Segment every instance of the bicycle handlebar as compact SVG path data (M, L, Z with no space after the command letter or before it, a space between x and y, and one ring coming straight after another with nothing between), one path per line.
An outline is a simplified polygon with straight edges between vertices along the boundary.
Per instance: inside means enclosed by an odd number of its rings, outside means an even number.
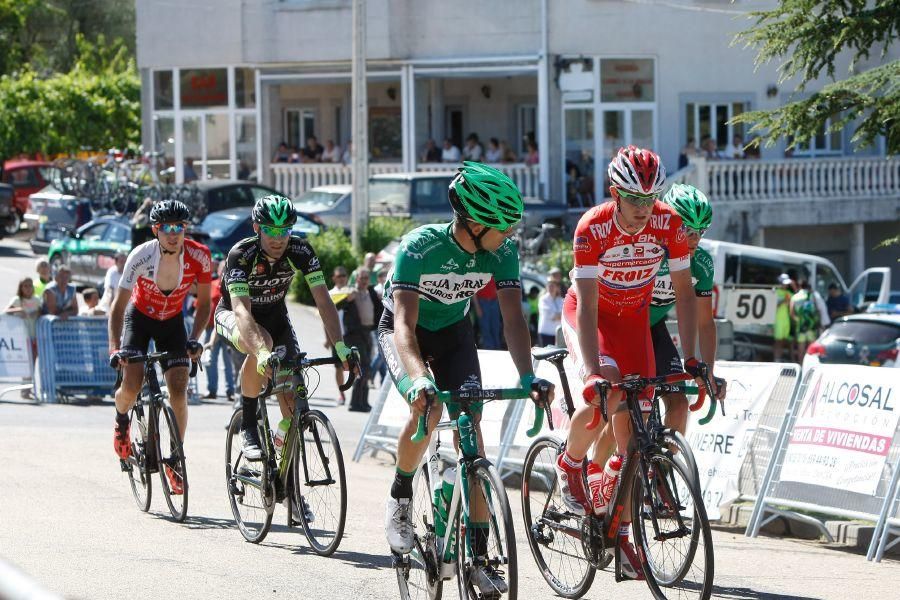
M428 436L427 425L430 411L436 399L444 403L453 401L494 400L516 400L530 398L531 391L517 386L517 388L507 388L485 389L480 388L464 389L453 391L438 391L430 389L425 390L426 403L424 414L419 417L416 432L409 438L415 443L421 442ZM536 404L535 418L532 426L527 432L528 437L533 437L539 433L542 427L545 410L549 410L549 404L548 400L549 388L536 390L542 397ZM550 419L551 426L552 430L552 419Z
M694 376L686 372L650 378L638 377L624 380L618 383L613 384L605 380L595 381L593 386L586 391L588 401L592 402L595 398L600 397L600 406L595 405L591 421L587 424L586 429L593 430L600 424L601 419L608 421L607 400L609 391L616 390L621 390L635 394L639 393L649 386L660 384L670 384L685 381L694 380ZM711 411L707 416L700 420L700 424L705 424L714 415L716 399L709 380L708 371L704 371L701 375L704 383L703 387L698 388L698 400L688 408L692 411L696 411L701 407L708 392L711 399Z
M310 359L306 358L305 354L301 353L292 361L286 361L283 365L277 354L272 354L267 361L267 366L272 369L272 375L269 379L266 387L261 396L268 396L274 387L278 368L281 366L291 371L304 368L331 365L342 365L342 361L337 356L332 356ZM351 348L351 354L348 358L348 362L351 367L348 379L344 384L339 386L340 391L345 391L353 385L358 375L359 371L360 353L355 346Z

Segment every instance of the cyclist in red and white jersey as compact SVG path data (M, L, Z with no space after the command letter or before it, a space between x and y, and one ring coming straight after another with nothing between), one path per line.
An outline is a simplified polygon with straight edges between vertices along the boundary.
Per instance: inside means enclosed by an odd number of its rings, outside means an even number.
M150 214L151 228L157 238L134 248L127 258L118 287L126 291L117 293L109 317L109 338L110 364L118 369L119 358L127 354L146 353L150 340L154 340L157 351L168 352L168 357L162 365L170 400L183 441L187 422L187 393L189 361L199 359L202 348L197 339L209 320L210 309L211 256L208 247L191 240L185 240L185 230L190 220L190 212L186 205L177 201L166 200L156 204ZM143 383L143 364L125 365L122 384L115 394L116 420L114 447L118 456L124 460L131 455L128 413L133 406ZM197 286L197 307L191 336L187 337L182 310L185 298L195 282ZM173 492L180 489L180 481L167 469Z
M571 421L566 450L558 459L557 470L565 503L572 512L583 515L589 510L604 513L616 479L603 474L616 471L626 453L631 434L629 417L621 392L610 392L607 407L617 450L604 471L603 463L609 450L599 443L588 470L591 498L587 497L582 474L582 464L592 443L596 442L603 428L589 430L585 427L592 419L595 405L600 402L593 392L595 381L619 382L625 374L655 375L655 367L649 323L649 309L656 274L664 258L668 258L675 295L680 334L686 348L694 348L696 321L688 246L681 219L673 209L659 200L665 181L665 170L658 156L651 151L630 146L620 149L608 167L612 200L588 210L580 220L575 232L573 282L564 303L563 329L567 344L584 382L584 397L588 405L577 410ZM621 522L619 546L626 575L639 579L641 570L627 537L629 515L625 514ZM686 361L693 368L696 358Z

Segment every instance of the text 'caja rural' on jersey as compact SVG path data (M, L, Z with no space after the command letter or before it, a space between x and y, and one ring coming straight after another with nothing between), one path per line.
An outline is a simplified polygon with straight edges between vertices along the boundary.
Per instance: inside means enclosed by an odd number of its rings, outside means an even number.
M148 317L160 321L169 319L181 313L185 297L194 283L205 284L211 283L211 260L210 251L206 246L189 239L184 240L183 250L179 258L179 268L182 274L179 284L172 290L162 291L157 284L161 254L159 240L153 239L133 249L127 258L118 287L131 291L131 301L135 308Z
M574 279L596 279L599 287L598 312L610 315L634 314L649 306L655 277L663 260L668 258L670 271L679 271L689 267L689 252L681 219L672 208L659 201L655 202L649 221L641 230L633 234L627 233L619 224L616 217L617 207L615 202L609 201L587 211L577 225L574 240ZM568 293L575 294L574 286Z
M665 319L675 302L675 294L669 271L668 261L664 261L657 273L651 302L650 315L650 325L652 326ZM714 270L712 258L707 251L698 246L690 260L691 275L696 297L711 297L714 284Z
M258 236L243 239L234 245L228 254L221 284L221 301L228 310L232 309L231 298L242 297L250 297L252 313L260 314L283 308L286 295L296 272L301 272L310 288L326 284L318 258L309 242L296 235L291 235L286 251L279 259L272 261L263 252Z
M460 321L467 314L471 297L480 289L486 286L493 276L498 289L521 288L517 245L509 238L495 252L481 251L471 254L464 250L452 235L453 223L426 225L410 231L402 239L384 291L384 307L394 313L393 290L410 290L419 294L419 308L418 325L430 331L436 331Z

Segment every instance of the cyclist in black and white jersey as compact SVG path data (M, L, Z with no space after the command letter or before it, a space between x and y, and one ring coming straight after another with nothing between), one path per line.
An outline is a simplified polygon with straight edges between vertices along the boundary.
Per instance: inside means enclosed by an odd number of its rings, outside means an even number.
M301 272L309 286L323 322L328 339L347 370L350 350L343 341L338 313L328 293L318 258L309 242L291 232L297 216L290 199L274 194L258 199L252 211L253 228L257 235L240 241L229 251L221 284L221 299L215 311L216 331L238 351L247 355L241 372L242 416L242 443L244 456L249 460L259 460L262 455L256 422L257 397L267 377L267 361L274 352L283 360L291 360L300 350L289 319L285 298L296 272ZM290 418L294 409L293 390L304 382L298 377L288 391L278 395L282 416Z

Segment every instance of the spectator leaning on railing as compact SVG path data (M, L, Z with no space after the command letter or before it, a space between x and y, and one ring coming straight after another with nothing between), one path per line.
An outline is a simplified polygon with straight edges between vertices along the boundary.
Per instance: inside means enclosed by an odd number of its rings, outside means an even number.
M76 289L74 285L70 284L71 271L68 265L60 265L57 270L54 281L46 286L43 293L44 314L57 316L63 319L78 315L78 306Z

